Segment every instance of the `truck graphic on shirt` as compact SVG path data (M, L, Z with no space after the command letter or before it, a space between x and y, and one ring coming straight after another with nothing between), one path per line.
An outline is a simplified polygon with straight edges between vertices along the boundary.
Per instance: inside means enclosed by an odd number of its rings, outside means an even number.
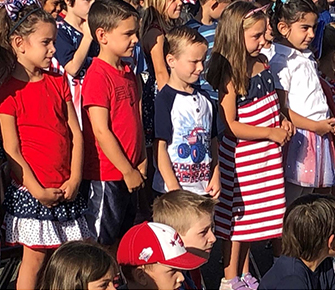
M210 138L210 134L202 127L195 127L194 129L190 130L188 134L183 136L183 140L186 143L182 143L177 147L178 152L178 156L183 159L187 159L190 155L192 160L195 163L199 163L203 161L205 157L206 153L211 157Z

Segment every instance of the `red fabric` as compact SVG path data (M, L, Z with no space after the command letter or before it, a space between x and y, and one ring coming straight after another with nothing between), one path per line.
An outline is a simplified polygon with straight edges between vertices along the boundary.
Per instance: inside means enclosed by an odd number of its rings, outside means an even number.
M202 289L205 287L202 287L202 281L201 272L200 268L196 268L198 269L190 270L191 279L193 280L193 281L196 287L196 289Z
M131 164L136 167L140 161L143 135L142 137L143 132L139 108L139 104L140 98L138 93L135 75L126 64L123 71L118 70L107 63L95 57L85 77L82 91L84 112L83 113L83 125L85 148L85 157L83 178L90 180L117 181L123 179L122 173L112 164L103 152L95 138L92 129L89 119L88 108L91 106L96 106L108 108L110 117L109 128L118 140L120 145Z
M57 188L63 184L70 176L70 166L71 144L70 134L67 122L67 111L66 102L71 101L71 96L67 81L63 76L49 72L44 72L43 79L37 82L30 82L28 83L12 78L0 88L0 113L15 116L22 155L31 168L41 185L45 187L53 187ZM17 180L20 184L22 180Z

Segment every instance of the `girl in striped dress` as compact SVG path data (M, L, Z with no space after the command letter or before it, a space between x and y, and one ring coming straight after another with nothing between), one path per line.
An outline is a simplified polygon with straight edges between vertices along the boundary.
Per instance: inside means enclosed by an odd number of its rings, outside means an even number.
M207 77L212 86L219 91L221 107L221 115L226 125L226 130L220 146L219 155L222 189L215 215L216 236L223 239L223 249L224 277L221 283L221 289L257 289L258 284L256 279L251 276L248 263L249 259L250 242L280 237L282 230L282 220L285 208L284 184L281 147L288 141L293 133L293 125L286 121L282 125L278 98L275 90L273 78L269 69L266 57L259 53L265 42L264 37L267 21L263 11L266 7L257 8L250 2L244 2L238 1L231 4L224 11L218 25Z

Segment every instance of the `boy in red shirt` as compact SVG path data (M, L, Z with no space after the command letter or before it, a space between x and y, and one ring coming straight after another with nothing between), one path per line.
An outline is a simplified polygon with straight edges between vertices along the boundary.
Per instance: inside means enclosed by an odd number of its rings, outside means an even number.
M108 0L102 0L94 3L89 12L88 21L93 39L100 44L100 54L94 59L87 73L83 86L83 107L86 114L83 120L84 139L85 143L84 186L88 195L89 213L87 217L89 227L94 237L102 244L113 245L132 224L136 209L134 205L136 198L136 192L143 187L146 173L146 159L143 140L143 133L140 110L140 99L137 88L136 78L129 66L121 61L121 57L130 57L135 46L138 41L137 37L139 16L136 10L129 4L122 1Z

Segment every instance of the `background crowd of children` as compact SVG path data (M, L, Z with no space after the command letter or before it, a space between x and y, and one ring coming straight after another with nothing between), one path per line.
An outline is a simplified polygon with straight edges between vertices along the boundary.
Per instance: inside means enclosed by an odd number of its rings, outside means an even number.
M184 3L180 0L123 1L119 0L0 0L0 119L3 148L10 171L10 181L5 192L3 221L6 244L23 244L23 255L17 279L17 289L205 289L200 266L207 262L216 238L222 239L222 274L220 290L273 289L335 289L335 276L331 257L335 256L335 200L332 196L335 183L335 42L335 30L328 1L296 0L256 1L206 0ZM275 264L260 282L249 271L250 242L268 240L272 243Z

